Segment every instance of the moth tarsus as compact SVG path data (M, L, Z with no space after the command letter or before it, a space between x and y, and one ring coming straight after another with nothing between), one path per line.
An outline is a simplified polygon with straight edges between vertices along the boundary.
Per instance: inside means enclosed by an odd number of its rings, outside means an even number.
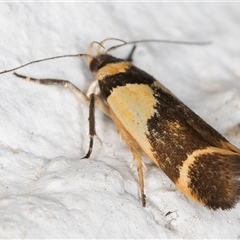
M146 197L144 191L143 165L142 160L144 154L148 156L171 180L184 194L193 200L211 209L232 209L240 198L240 149L229 142L220 134L178 99L165 87L149 74L136 67L132 62L132 55L136 44L142 41L124 42L105 50L104 43L109 40L119 40L117 39L106 39L99 43L91 43L87 54L78 54L72 56L82 56L87 57L90 70L95 74L95 81L90 85L87 95L67 80L51 79L37 79L14 73L18 77L41 84L52 85L60 85L69 89L83 102L90 107L89 114L89 133L90 139L88 152L85 157L89 157L92 151L94 135L96 137L94 111L95 105L112 119L122 137L126 142L137 162L138 175L142 201L142 206L146 205ZM112 50L131 43L135 45L126 59L117 58L109 54ZM96 54L92 54L92 48L94 44L99 44ZM12 70L7 70L1 73L5 73ZM145 40L141 42L148 42L151 40ZM186 42L177 42L186 44ZM172 213L168 212L166 216ZM104 52L100 52L104 48Z

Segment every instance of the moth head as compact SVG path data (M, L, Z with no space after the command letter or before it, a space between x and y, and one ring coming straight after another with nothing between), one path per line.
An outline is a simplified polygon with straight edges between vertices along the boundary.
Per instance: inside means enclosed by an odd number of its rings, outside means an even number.
M93 41L89 46L88 49L88 66L91 72L96 72L102 67L109 63L112 63L119 62L119 59L116 58L107 53L114 49L115 49L119 46L117 45L116 45L106 50L104 46L102 45L106 42L112 40L116 41L120 41L124 44L126 44L126 42L120 39L112 38L108 38L100 42ZM96 53L94 56L92 53L94 44L97 44ZM101 52L101 50L102 49L105 51Z

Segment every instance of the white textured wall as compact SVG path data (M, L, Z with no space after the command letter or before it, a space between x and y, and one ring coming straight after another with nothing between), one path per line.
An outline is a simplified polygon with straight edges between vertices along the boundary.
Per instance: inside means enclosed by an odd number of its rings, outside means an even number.
M148 160L147 164L148 170L145 174L147 205L144 209L140 202L136 167L129 168L132 157L125 143L121 143L112 121L97 110L96 117L97 131L103 143L102 147L96 140L93 153L90 159L80 159L85 155L88 145L88 109L67 90L56 86L45 86L23 81L8 73L0 76L0 238L240 238L240 204L231 211L212 211L195 204L178 191L168 178ZM99 41L108 37L117 37L128 41L148 38L199 41L212 40L213 44L205 47L158 44L142 44L138 46L134 56L134 63L157 78L189 106L225 136L226 131L240 121L240 3L0 3L0 71L37 59L69 53L86 53L88 45L91 41ZM28 76L67 79L73 82L82 90L86 90L93 78L84 59L64 59L33 65L17 71ZM127 56L129 49L123 48L116 52L117 56ZM227 137L240 147L240 135ZM169 211L174 212L165 217Z

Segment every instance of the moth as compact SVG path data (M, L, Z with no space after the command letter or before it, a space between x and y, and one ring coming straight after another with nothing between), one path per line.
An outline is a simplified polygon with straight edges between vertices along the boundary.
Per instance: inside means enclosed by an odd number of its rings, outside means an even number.
M130 149L137 164L138 176L141 194L142 206L146 206L146 197L144 192L143 161L143 155L147 155L171 180L186 196L200 204L214 210L220 209L224 210L233 208L240 199L240 149L232 144L183 103L169 90L149 74L135 66L132 62L132 56L135 48L135 44L127 59L121 59L113 56L109 53L115 49L128 44L134 44L141 42L173 42L161 40L150 40L126 42L118 39L106 39L100 42L93 42L89 45L88 54L66 55L30 62L19 67L1 72L0 74L12 71L33 63L56 58L74 56L87 58L89 69L94 73L95 77L86 94L70 82L66 80L52 79L38 79L14 73L18 77L34 82L47 85L60 85L69 89L83 102L89 106L89 132L90 138L89 149L85 157L90 157L93 146L93 141L96 136L94 111L96 106L112 119L119 133ZM122 41L121 43L105 50L104 43L110 40ZM98 44L95 55L92 53L94 44ZM175 42L184 44L186 42Z

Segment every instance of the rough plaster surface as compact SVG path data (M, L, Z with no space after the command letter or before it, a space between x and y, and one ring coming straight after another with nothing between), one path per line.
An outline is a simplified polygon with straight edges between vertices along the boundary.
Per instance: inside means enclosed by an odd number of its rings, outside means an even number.
M96 140L93 153L90 159L80 159L85 155L88 145L88 108L67 90L56 86L44 86L23 81L9 73L0 76L1 85L0 90L0 238L235 238L240 238L240 203L231 211L211 211L192 202L179 192L167 177L146 158L148 171L144 173L146 187L147 205L144 209L140 202L136 166L130 167L132 156L125 143L120 143L119 137L111 120L99 111L96 112L97 132L103 142L102 146ZM160 44L139 44L134 56L134 63L153 75L189 106L220 132L240 147L239 127L240 115L240 49L239 45L240 33L240 3L64 3L34 3L0 3L0 71L11 68L36 59L70 53L86 53L88 45L91 41L100 41L108 37L117 37L128 41L148 38L197 41L212 40L213 44L203 47ZM87 68L85 59L75 59L58 60L32 65L17 72L34 77L68 79L85 92L94 78ZM127 56L129 49L123 48L113 53L117 56Z

